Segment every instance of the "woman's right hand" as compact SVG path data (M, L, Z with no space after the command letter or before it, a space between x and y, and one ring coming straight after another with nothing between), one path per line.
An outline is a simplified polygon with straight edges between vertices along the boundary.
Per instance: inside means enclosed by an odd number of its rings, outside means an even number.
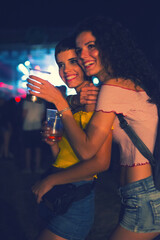
M29 93L33 95L41 98L45 100L54 104L55 104L56 107L58 111L60 111L68 107L69 107L67 102L63 95L59 89L49 82L45 80L35 76L31 75L27 80L28 82L27 87L30 88Z
M52 183L53 175L51 175L42 180L37 182L32 188L32 192L35 194L37 201L37 203L40 203L42 200L42 198L44 195L45 194L50 190L51 190L52 187L54 187L54 184Z

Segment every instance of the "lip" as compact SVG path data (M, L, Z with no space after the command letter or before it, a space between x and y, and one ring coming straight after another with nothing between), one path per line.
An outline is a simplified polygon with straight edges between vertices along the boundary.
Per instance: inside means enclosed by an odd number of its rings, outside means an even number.
M69 83L74 80L76 79L77 75L69 75L65 77L67 83Z
M83 62L83 65L85 69L89 69L92 68L95 63L93 60L91 61L88 60L88 61Z

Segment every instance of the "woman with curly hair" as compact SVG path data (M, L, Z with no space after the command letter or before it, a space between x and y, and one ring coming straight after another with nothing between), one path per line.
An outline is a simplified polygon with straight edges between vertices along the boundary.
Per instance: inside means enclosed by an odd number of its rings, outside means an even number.
M120 160L121 170L120 187L119 192L121 196L121 209L119 223L109 240L150 240L157 236L160 232L160 192L155 188L153 179L151 166L149 162L138 150L124 131L119 125L117 114L122 113L127 121L146 145L153 152L157 130L158 118L157 106L160 102L160 92L158 79L151 64L147 60L142 51L138 48L130 34L122 25L104 17L92 17L87 19L78 26L75 33L76 47L76 51L78 56L79 62L88 76L96 76L102 83L95 112L92 117L86 131L84 131L77 126L74 120L71 112L68 108L68 103L54 87L48 91L49 87L47 83L41 79L31 89L36 90L38 86L40 93L36 95L49 101L55 104L59 112L63 111L62 118L66 132L71 143L74 148L83 159L90 159L100 148L108 135L112 125L114 126L113 137L118 143L120 147ZM83 99L88 94L83 91Z

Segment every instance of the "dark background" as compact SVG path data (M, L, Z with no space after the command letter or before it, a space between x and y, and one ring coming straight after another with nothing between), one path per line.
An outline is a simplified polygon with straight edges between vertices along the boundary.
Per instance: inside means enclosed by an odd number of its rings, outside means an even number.
M151 44L160 38L160 30L159 26L160 18L159 1L157 0L112 0L99 0L95 1L87 0L60 0L33 0L23 1L17 0L11 1L7 0L3 0L3 1L0 7L0 26L1 34L3 31L16 29L18 31L22 30L26 30L26 32L28 28L34 27L46 29L53 28L63 28L67 27L72 28L82 19L90 15L102 14L105 15L110 16L120 21L127 26L134 32L136 33L141 41L145 40L147 44ZM15 40L12 38L10 39L6 39L6 41L11 41Z
M49 52L50 50L54 48L56 43L72 32L78 23L88 16L105 15L120 21L124 26L128 27L137 40L138 44L142 48L152 64L154 65L158 73L160 72L160 13L159 0L79 0L23 0L2 0L0 6L0 80L2 81L16 86L18 77L16 70L16 66L21 62L25 61L30 53L31 50L38 49L44 49ZM8 76L10 74L13 80L12 83ZM4 55L4 51L8 52L8 55ZM2 73L6 77L2 79ZM22 54L27 51L26 55ZM14 54L15 51L16 57Z
M14 0L15 1L7 0L3 0L0 7L0 47L2 48L7 44L23 43L26 44L40 44L44 43L47 44L58 41L62 38L69 32L73 30L77 23L87 16L102 15L106 15L120 21L132 31L140 45L140 47L144 49L146 53L152 60L155 64L159 66L160 40L160 15L159 0L96 0L98 1L90 0L39 0L30 0L26 1Z

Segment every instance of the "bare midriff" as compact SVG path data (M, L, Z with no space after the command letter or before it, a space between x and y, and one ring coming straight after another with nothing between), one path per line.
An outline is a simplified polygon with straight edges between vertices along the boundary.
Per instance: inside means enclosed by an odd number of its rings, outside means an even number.
M148 164L140 165L131 167L125 166L121 166L121 177L120 181L122 187L123 186L129 183L130 183L146 178L152 175L152 171L151 166L148 162Z

